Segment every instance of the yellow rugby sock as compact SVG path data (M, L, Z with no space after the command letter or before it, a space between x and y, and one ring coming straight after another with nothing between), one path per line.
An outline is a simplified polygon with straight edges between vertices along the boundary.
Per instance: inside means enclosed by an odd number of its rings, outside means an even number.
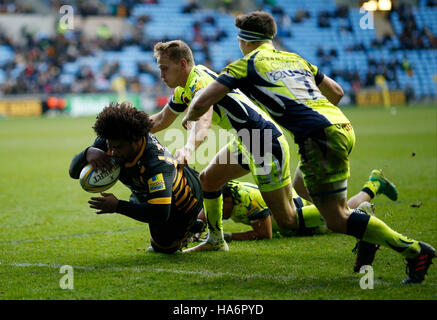
M388 247L398 252L406 258L413 258L417 256L421 249L418 241L407 237L393 230L389 227L381 220L371 215L368 224L363 236L362 240L372 243L377 244Z
M223 198L221 190L216 192L203 192L204 197L203 201L204 205L205 217L206 215L209 231L209 239L214 240L222 240L223 238L222 215L223 217Z
M389 227L381 220L374 216L371 216L361 210L355 209L351 213L347 221L347 234L351 235L357 238L367 242L391 248L401 254L406 258L415 258L420 251L420 245L418 241L409 238L393 230Z
M380 182L375 180L376 181L370 181L370 180L366 182L361 190L362 191L368 194L371 198L372 199L374 198L378 191L380 186Z
M303 206L303 202L300 197L292 198L296 206L297 212L297 219L299 231L308 228L312 228L320 226L325 225L325 222L319 211L315 205L311 205Z

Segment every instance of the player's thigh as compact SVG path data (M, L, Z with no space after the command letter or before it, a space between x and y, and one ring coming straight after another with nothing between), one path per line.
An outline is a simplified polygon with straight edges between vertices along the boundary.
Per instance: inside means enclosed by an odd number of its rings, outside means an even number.
M308 201L311 201L311 198L307 189L305 185L303 176L298 163L298 167L296 169L293 179L293 187L295 190L298 196Z
M172 253L176 251L180 248L181 242L183 235L181 235L181 230L174 230L174 227L167 224L156 223L149 224L150 235L150 239L151 245L156 252L167 253Z
M203 191L210 192L216 191L220 189L225 183L229 181L240 177L245 175L250 172L241 166L232 154L226 145L217 154L211 162L200 174L200 180L202 187Z
M291 184L290 184L282 188L272 191L262 191L261 193L266 204L270 210L275 220L279 227L284 228L297 228L297 219L296 208L292 199L293 195L292 191Z
M347 181L350 174L350 170L349 155L354 145L355 139L352 127L348 124L341 125L334 125L318 130L308 137L303 141L299 142L299 152L301 159L299 168L303 175L305 181L305 185L309 192L311 199L315 201L315 197L324 196L327 194L341 193L346 193ZM332 198L332 200L343 198L343 194L340 194L337 198Z
M349 208L347 204L347 200L345 197L340 199L334 199L330 200L324 199L321 202L320 199L316 199L314 203L323 217L326 222L328 229L335 232L343 233L347 233L347 221L349 217L350 213Z
M271 149L270 151L264 150L264 157L262 163L257 162L252 155L248 154L249 163L248 165L254 180L261 192L266 192L278 190L288 186L291 184L290 169L290 156L288 143L286 140L285 136L282 136L275 138L270 145Z
M185 212L181 211L172 211L168 220L163 223L149 223L150 237L151 244L156 252L172 253L180 249L182 245L190 234L189 230L191 226L197 218L197 217L203 210L201 203L199 202L194 207Z

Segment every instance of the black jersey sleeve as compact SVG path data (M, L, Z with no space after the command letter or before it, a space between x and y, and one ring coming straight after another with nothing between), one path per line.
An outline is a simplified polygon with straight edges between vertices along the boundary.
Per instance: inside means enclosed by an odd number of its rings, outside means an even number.
M87 165L86 153L90 147L94 147L105 151L107 150L107 146L105 140L99 137L97 137L92 145L88 147L84 150L74 156L70 164L69 171L70 177L74 179L79 179L80 173L84 166Z
M169 218L172 207L172 190L173 182L176 172L174 168L167 166L163 166L160 171L148 175L144 180L146 181L148 192L144 202L138 203L120 200L116 209L116 212L122 214L139 221L149 223L156 222L165 223Z
M319 68L315 76L315 78L316 85L319 85L323 80L325 76L320 70Z

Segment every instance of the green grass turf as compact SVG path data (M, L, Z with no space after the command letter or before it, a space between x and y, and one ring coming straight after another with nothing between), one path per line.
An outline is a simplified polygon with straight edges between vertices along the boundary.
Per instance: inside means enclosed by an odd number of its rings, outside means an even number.
M78 182L69 178L68 169L71 157L93 141L94 134L91 128L94 118L48 118L0 119L0 299L437 299L437 267L432 265L426 282L421 285L405 286L399 284L405 275L405 264L401 256L387 247L379 251L374 266L375 285L373 290L361 290L359 282L362 275L352 273L354 239L343 235L331 234L308 237L276 238L268 241L232 242L228 253L216 252L166 255L145 252L150 240L147 225L117 214L97 216L86 204L91 195L81 189ZM436 137L436 109L431 107L397 108L396 115L382 108L348 108L344 110L353 123L357 138L357 144L351 159L352 175L349 184L349 195L357 193L373 168L384 168L384 173L398 185L399 201L393 202L381 195L374 200L378 216L399 232L437 246ZM59 285L61 264L74 266L74 290L62 290ZM110 190L121 199L128 199L129 192L127 188L118 183ZM228 231L242 231L248 228L226 220L223 227ZM292 155L291 166L293 170L297 164L296 146L291 142ZM163 144L170 144L161 132L158 136ZM180 128L180 118L173 127ZM416 209L411 204L421 204Z

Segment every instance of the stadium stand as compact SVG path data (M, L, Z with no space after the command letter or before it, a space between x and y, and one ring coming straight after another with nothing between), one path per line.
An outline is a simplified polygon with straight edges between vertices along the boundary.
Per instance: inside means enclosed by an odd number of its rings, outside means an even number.
M8 35L4 26L0 31L0 94L55 93L113 92L113 81L121 76L126 80L127 90L131 92L167 92L161 82L152 52L154 43L174 39L186 40L193 49L196 61L219 71L229 62L241 57L236 39L237 32L232 12L201 7L200 2L181 0L154 0L144 1L94 0L90 1L72 1L77 14L84 16L109 16L126 17L132 31L119 38L115 37L101 25L95 37L85 37L83 30L77 29L49 36L43 33L31 33L22 29L23 42L16 42ZM279 29L277 43L280 47L296 52L319 67L341 84L345 91L353 96L359 89L375 87L375 75L385 75L389 89L403 89L409 98L421 99L437 97L435 78L437 74L437 10L436 1L418 0L416 6L398 5L387 16L387 22L392 25L393 33L378 37L375 29L362 29L359 23L362 16L360 9L339 5L333 0L315 0L308 2L277 0L253 2L261 9L271 12L278 22ZM0 5L0 23L2 13L37 13L36 9L23 0L20 4L1 0ZM38 4L43 4L53 12L57 11L62 3L56 0L41 0Z

